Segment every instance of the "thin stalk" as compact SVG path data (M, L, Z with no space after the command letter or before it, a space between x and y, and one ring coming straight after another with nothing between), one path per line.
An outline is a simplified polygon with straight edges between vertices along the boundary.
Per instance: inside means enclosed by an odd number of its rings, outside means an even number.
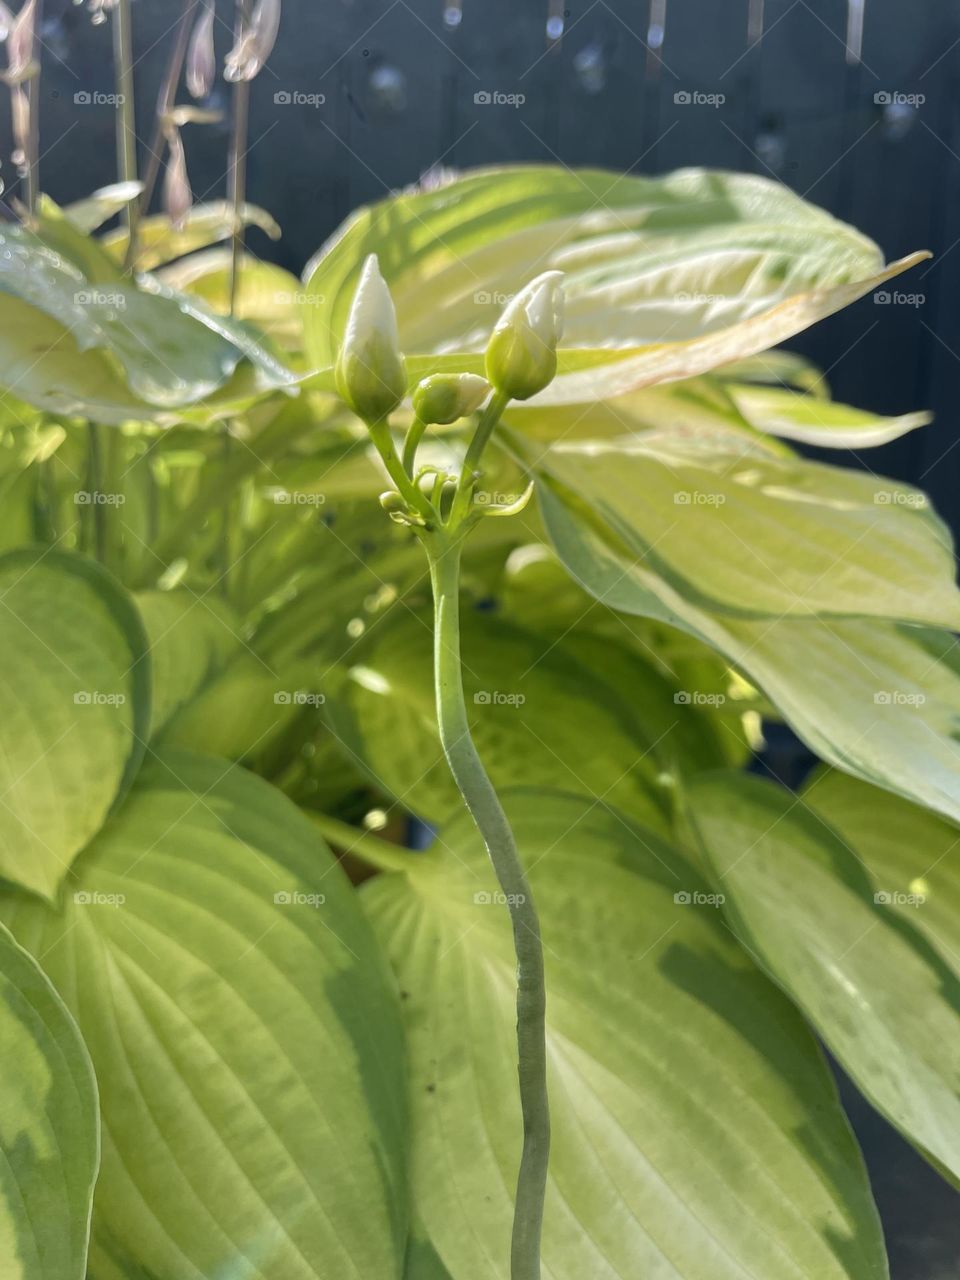
M39 197L40 135L40 34L43 18L43 0L37 0L34 21L31 58L39 65L36 73L31 77L26 87L28 107L26 170L26 200L28 212L31 220L35 217Z
M232 206L233 216L229 286L229 303L231 317L235 311L241 258L244 246L244 235L242 221L242 211L246 196L247 146L249 118L250 84L249 80L238 80L234 86L234 105L229 168L228 173L228 198ZM239 38L250 19L250 0L237 0L237 33Z
M405 872L422 862L431 855L405 851L378 837L331 816L317 811L304 810L326 839L332 844L376 870L384 872Z
M517 1185L511 1251L511 1280L539 1280L542 1223L550 1143L550 1127L546 1071L544 962L539 919L510 825L475 747L467 718L461 670L459 599L461 540L455 536L425 535L435 606L434 660L437 713L441 741L449 767L480 833L510 911L517 962L517 1032L520 1096L523 1121L523 1149Z
M509 401L509 397L500 392L495 392L482 413L474 435L466 454L451 509L450 522L455 526L465 517L468 512L473 491L474 480L485 448Z
M177 26L173 49L160 87L153 130L148 147L142 190L139 197L138 205L140 216L147 214L158 179L164 146L164 136L165 122L173 108L189 44L192 19L199 0L184 0ZM134 261L136 246L132 236L128 243L125 266L129 268Z
M123 182L136 182L137 176L136 134L132 30L130 0L118 0L113 15L113 50L118 99L116 138L118 178ZM128 233L128 247L134 243L139 216L139 199L133 195L123 210L123 221Z
M90 499L93 533L94 553L99 563L104 563L106 554L106 511L102 501L103 487L103 457L100 427L94 422L87 422L88 463L87 480Z

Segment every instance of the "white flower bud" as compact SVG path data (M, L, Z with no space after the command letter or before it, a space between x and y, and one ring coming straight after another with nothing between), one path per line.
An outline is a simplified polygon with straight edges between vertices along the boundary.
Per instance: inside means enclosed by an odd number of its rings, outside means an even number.
M549 271L535 278L509 302L495 326L486 351L485 366L488 379L498 391L512 399L526 400L547 386L555 376L557 367L557 346L562 333L563 294L561 283L563 272Z
M366 260L352 303L335 371L337 390L359 417L368 422L381 420L394 411L406 394L406 376L403 358L400 352L395 308L387 285L380 272L377 256L372 253Z

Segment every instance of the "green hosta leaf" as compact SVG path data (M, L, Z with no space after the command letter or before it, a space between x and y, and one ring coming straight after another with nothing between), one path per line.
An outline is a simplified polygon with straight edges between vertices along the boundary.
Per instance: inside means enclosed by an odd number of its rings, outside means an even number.
M480 353L504 301L536 273L555 268L566 272L567 316L559 378L539 397L541 403L587 402L658 382L688 377L767 349L858 298L922 258L920 254L885 268L877 245L779 185L759 177L688 169L655 180L543 166L476 171L438 189L396 196L357 212L308 266L306 291L315 297L305 313L305 347L319 368L332 367L359 271L367 254L376 252L397 304L401 343L408 353L431 353L431 359L409 363L412 378L456 362L473 371L479 360L463 361L463 353Z
M139 195L142 189L142 183L135 181L111 184L93 192L90 196L63 206L63 213L78 230L85 233L93 232L125 207L131 199Z
M751 618L721 613L680 593L663 577L630 560L595 533L589 521L543 486L539 495L549 533L563 562L581 585L610 608L653 618L680 628L710 644L744 672L821 759L960 821L960 659L952 633L870 619L830 617Z
M235 223L232 206L224 201L196 205L188 212L181 228L174 227L166 215L158 215L141 219L138 225L137 250L134 264L137 270L150 270L231 237ZM243 204L239 220L241 226L257 226L275 240L280 238L280 228L268 212L254 205ZM119 263L125 262L129 235L124 227L102 236L100 244Z
M869 475L783 456L717 424L680 433L667 426L614 440L562 441L537 454L532 469L565 507L591 526L627 579L655 574L706 609L744 615L868 615L947 626L960 626L960 607L950 535L919 492Z
M400 1280L407 1230L403 1161L405 1120L401 1029L388 973L351 890L309 821L271 786L220 761L171 752L149 764L123 809L81 860L79 886L60 913L11 895L2 912L17 938L43 961L81 1026L100 1082L104 1146L94 1212L90 1272L101 1280L139 1276L284 1280Z
M648 824L666 830L670 809L663 777L674 767L715 767L726 758L720 730L694 707L675 700L678 686L615 642L586 636L559 640L515 627L501 619L474 614L465 619L463 649L468 712L478 749L497 787L516 785L552 786L586 795L602 805L614 804ZM406 613L377 628L368 647L354 651L328 684L327 710L334 733L381 787L417 814L436 823L460 803L444 759L437 730L432 667L432 634L425 622Z
M92 1066L75 1022L38 965L0 925L0 1153L0 1256L5 1280L85 1280L92 1194L99 1160L98 1092Z
M193 699L240 645L239 626L220 602L186 590L169 592L153 591L139 593L136 599L149 639L153 679L153 733L159 732L179 708Z
M929 811L834 770L818 770L803 792L804 804L829 822L863 865L888 911L905 915L912 928L924 934L946 964L960 979L960 883L958 877L960 830Z
M150 293L127 280L87 278L89 253L82 255L82 264L49 246L23 227L6 227L0 234L0 309L3 320L4 385L37 406L61 414L90 415L104 421L119 421L132 416L147 417L186 409L232 385L234 375L252 377L251 394L293 386L297 378L263 349L241 325L208 312L201 304L152 282ZM95 249L60 219L60 232L80 240L89 249Z
M303 286L296 276L275 265L247 255L242 258L234 304L234 313L238 319L248 322L285 348L298 349L302 344L302 310ZM230 314L230 282L232 251L227 248L203 251L162 269L157 275L173 288L200 298L213 310L220 314Z
M734 942L693 870L675 851L603 808L554 792L511 793L509 809L541 909L547 970L549 1070L554 1136L544 1228L543 1272L554 1280L742 1280L746 1276L826 1280L886 1276L881 1237L863 1168L825 1065L802 1020ZM442 831L443 854L429 855L408 873L380 876L363 887L362 898L398 974L411 1060L413 1123L412 1179L415 1210L453 1280L505 1280L520 1136L515 1053L514 962L509 924L472 826L465 816Z
M821 395L779 387L764 386L713 375L649 387L612 400L586 405L546 406L511 405L505 420L529 437L553 441L606 438L653 429L668 430L672 436L723 429L727 433L740 433L759 448L758 433L826 447L865 448L883 444L931 422L930 414L920 413L888 418L833 402ZM787 448L778 450L769 439L766 446L783 458L793 456Z
M150 677L146 637L131 598L97 565L77 555L42 549L23 549L0 555L0 648L6 657L0 696L0 875L52 899L74 857L92 839L139 766L150 721Z
M960 1183L960 999L955 969L947 967L914 924L892 911L856 853L797 798L770 783L735 775L694 783L689 793L690 811L718 886L727 896L732 927L748 949L801 1008L855 1083L882 1113L939 1168Z
M885 417L833 402L816 395L802 395L782 388L730 383L728 387L729 393L746 420L759 431L808 444L839 448L877 447L931 422L933 416L922 412L893 417Z

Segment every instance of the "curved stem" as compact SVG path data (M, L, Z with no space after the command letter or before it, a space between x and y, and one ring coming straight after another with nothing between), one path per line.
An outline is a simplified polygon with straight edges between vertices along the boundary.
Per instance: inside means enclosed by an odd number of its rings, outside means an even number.
M409 427L404 442L402 454L402 465L404 470L409 476L413 476L417 450L426 428L427 424L420 419L415 417Z
M451 511L450 522L453 527L457 526L468 513L474 479L484 450L494 429L502 415L509 401L509 397L496 390L482 413L474 435L466 453Z
M436 514L426 497L410 478L395 450L388 420L380 419L379 421L366 423L370 436L382 459L388 474L405 500L428 521L433 520Z
M511 1280L540 1280L540 1243L550 1141L550 1129L546 1071L544 962L539 920L511 827L473 743L466 711L461 671L459 605L459 588L461 540L444 536L423 535L429 558L435 608L434 658L437 711L441 741L450 769L481 835L510 911L517 962L517 1032L520 1094L523 1122L523 1148L517 1187L511 1251Z

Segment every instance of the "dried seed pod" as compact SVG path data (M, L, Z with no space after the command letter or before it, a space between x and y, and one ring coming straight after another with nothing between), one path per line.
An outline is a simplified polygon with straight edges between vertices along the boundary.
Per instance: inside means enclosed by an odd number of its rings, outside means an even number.
M164 208L174 227L178 230L182 228L193 204L193 197L187 170L185 153L179 129L172 129L167 133L168 155L163 186L163 200Z
M250 20L242 26L236 42L225 59L225 78L231 82L251 81L259 73L273 49L278 32L281 14L281 0L258 0Z
M214 33L215 10L212 0L202 0L202 11L194 27L189 44L186 61L186 83L188 91L195 100L207 97L211 91L216 77L216 67Z

